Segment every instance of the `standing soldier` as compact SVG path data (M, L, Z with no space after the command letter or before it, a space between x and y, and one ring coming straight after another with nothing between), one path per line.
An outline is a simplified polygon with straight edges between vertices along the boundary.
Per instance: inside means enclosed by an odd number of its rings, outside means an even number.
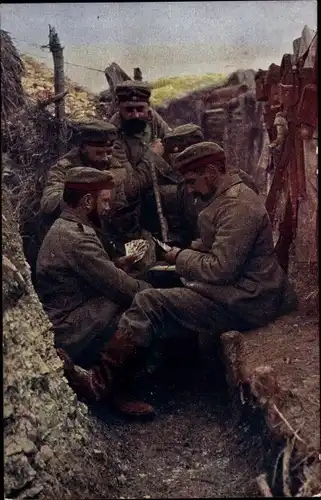
M112 117L111 122L118 128L119 134L118 139L115 143L113 154L120 163L126 173L123 182L128 205L124 210L119 211L114 220L113 231L114 237L120 241L143 237L149 239L149 233L145 232L141 221L143 196L150 190L155 190L155 172L169 172L170 168L162 157L164 148L161 141L170 129L163 119L154 110L150 108L149 101L151 94L151 89L148 83L130 80L116 87L116 94L120 110Z

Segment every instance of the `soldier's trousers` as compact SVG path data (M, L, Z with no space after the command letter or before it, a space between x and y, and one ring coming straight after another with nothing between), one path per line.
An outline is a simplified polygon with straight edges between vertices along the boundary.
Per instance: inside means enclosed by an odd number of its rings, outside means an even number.
M236 320L220 305L215 303L193 291L183 288L174 288L172 289L147 289L140 292L136 295L130 308L123 313L118 324L118 330L125 332L138 347L149 348L155 341L156 343L161 339L167 339L188 336L191 332L198 333L201 345L216 341L223 332L240 327Z

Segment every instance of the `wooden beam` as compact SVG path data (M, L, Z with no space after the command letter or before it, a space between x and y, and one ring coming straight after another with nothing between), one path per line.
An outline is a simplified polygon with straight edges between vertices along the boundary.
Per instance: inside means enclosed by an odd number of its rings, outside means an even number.
M65 92L64 59L63 54L63 47L61 46L59 38L54 27L49 25L49 48L53 56L54 72L54 83L55 95L56 97L64 94ZM58 145L58 156L61 157L67 152L67 132L65 118L65 105L63 97L55 100L55 114L57 121Z

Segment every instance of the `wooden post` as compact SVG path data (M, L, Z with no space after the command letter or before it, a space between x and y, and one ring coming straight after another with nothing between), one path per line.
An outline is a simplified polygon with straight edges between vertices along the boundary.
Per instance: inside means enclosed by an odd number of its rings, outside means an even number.
M143 79L142 73L140 68L138 67L136 68L134 68L134 80L138 81L142 81Z
M105 75L110 88L110 90L112 97L111 110L111 114L114 114L117 110L116 87L117 85L122 83L127 80L132 80L122 69L117 63L114 62L108 66L105 70Z
M49 48L53 56L54 70L54 87L56 96L60 94L63 95L65 92L64 61L63 52L63 47L61 46L59 38L54 27L49 26ZM61 157L67 152L67 133L65 117L65 106L64 99L62 98L55 102L55 114L57 121L58 145L58 156Z

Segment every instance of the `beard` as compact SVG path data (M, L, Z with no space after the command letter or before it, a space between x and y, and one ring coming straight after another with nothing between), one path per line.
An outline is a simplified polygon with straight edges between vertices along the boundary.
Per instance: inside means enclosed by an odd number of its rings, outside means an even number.
M133 118L135 119L123 120L122 121L122 128L127 135L131 136L137 134L139 134L145 131L147 125L147 121L140 119Z
M211 200L211 199L214 195L216 190L214 191L209 192L211 193L204 194L197 192L193 193L194 203L201 202L207 202Z
M102 227L102 221L99 215L98 214L97 210L94 210L88 214L88 218L89 220L95 227L100 228Z
M85 166L93 168L95 168L98 170L106 170L111 167L110 166L110 159L107 160L97 161L90 160L87 152L80 152L80 156L81 160Z

